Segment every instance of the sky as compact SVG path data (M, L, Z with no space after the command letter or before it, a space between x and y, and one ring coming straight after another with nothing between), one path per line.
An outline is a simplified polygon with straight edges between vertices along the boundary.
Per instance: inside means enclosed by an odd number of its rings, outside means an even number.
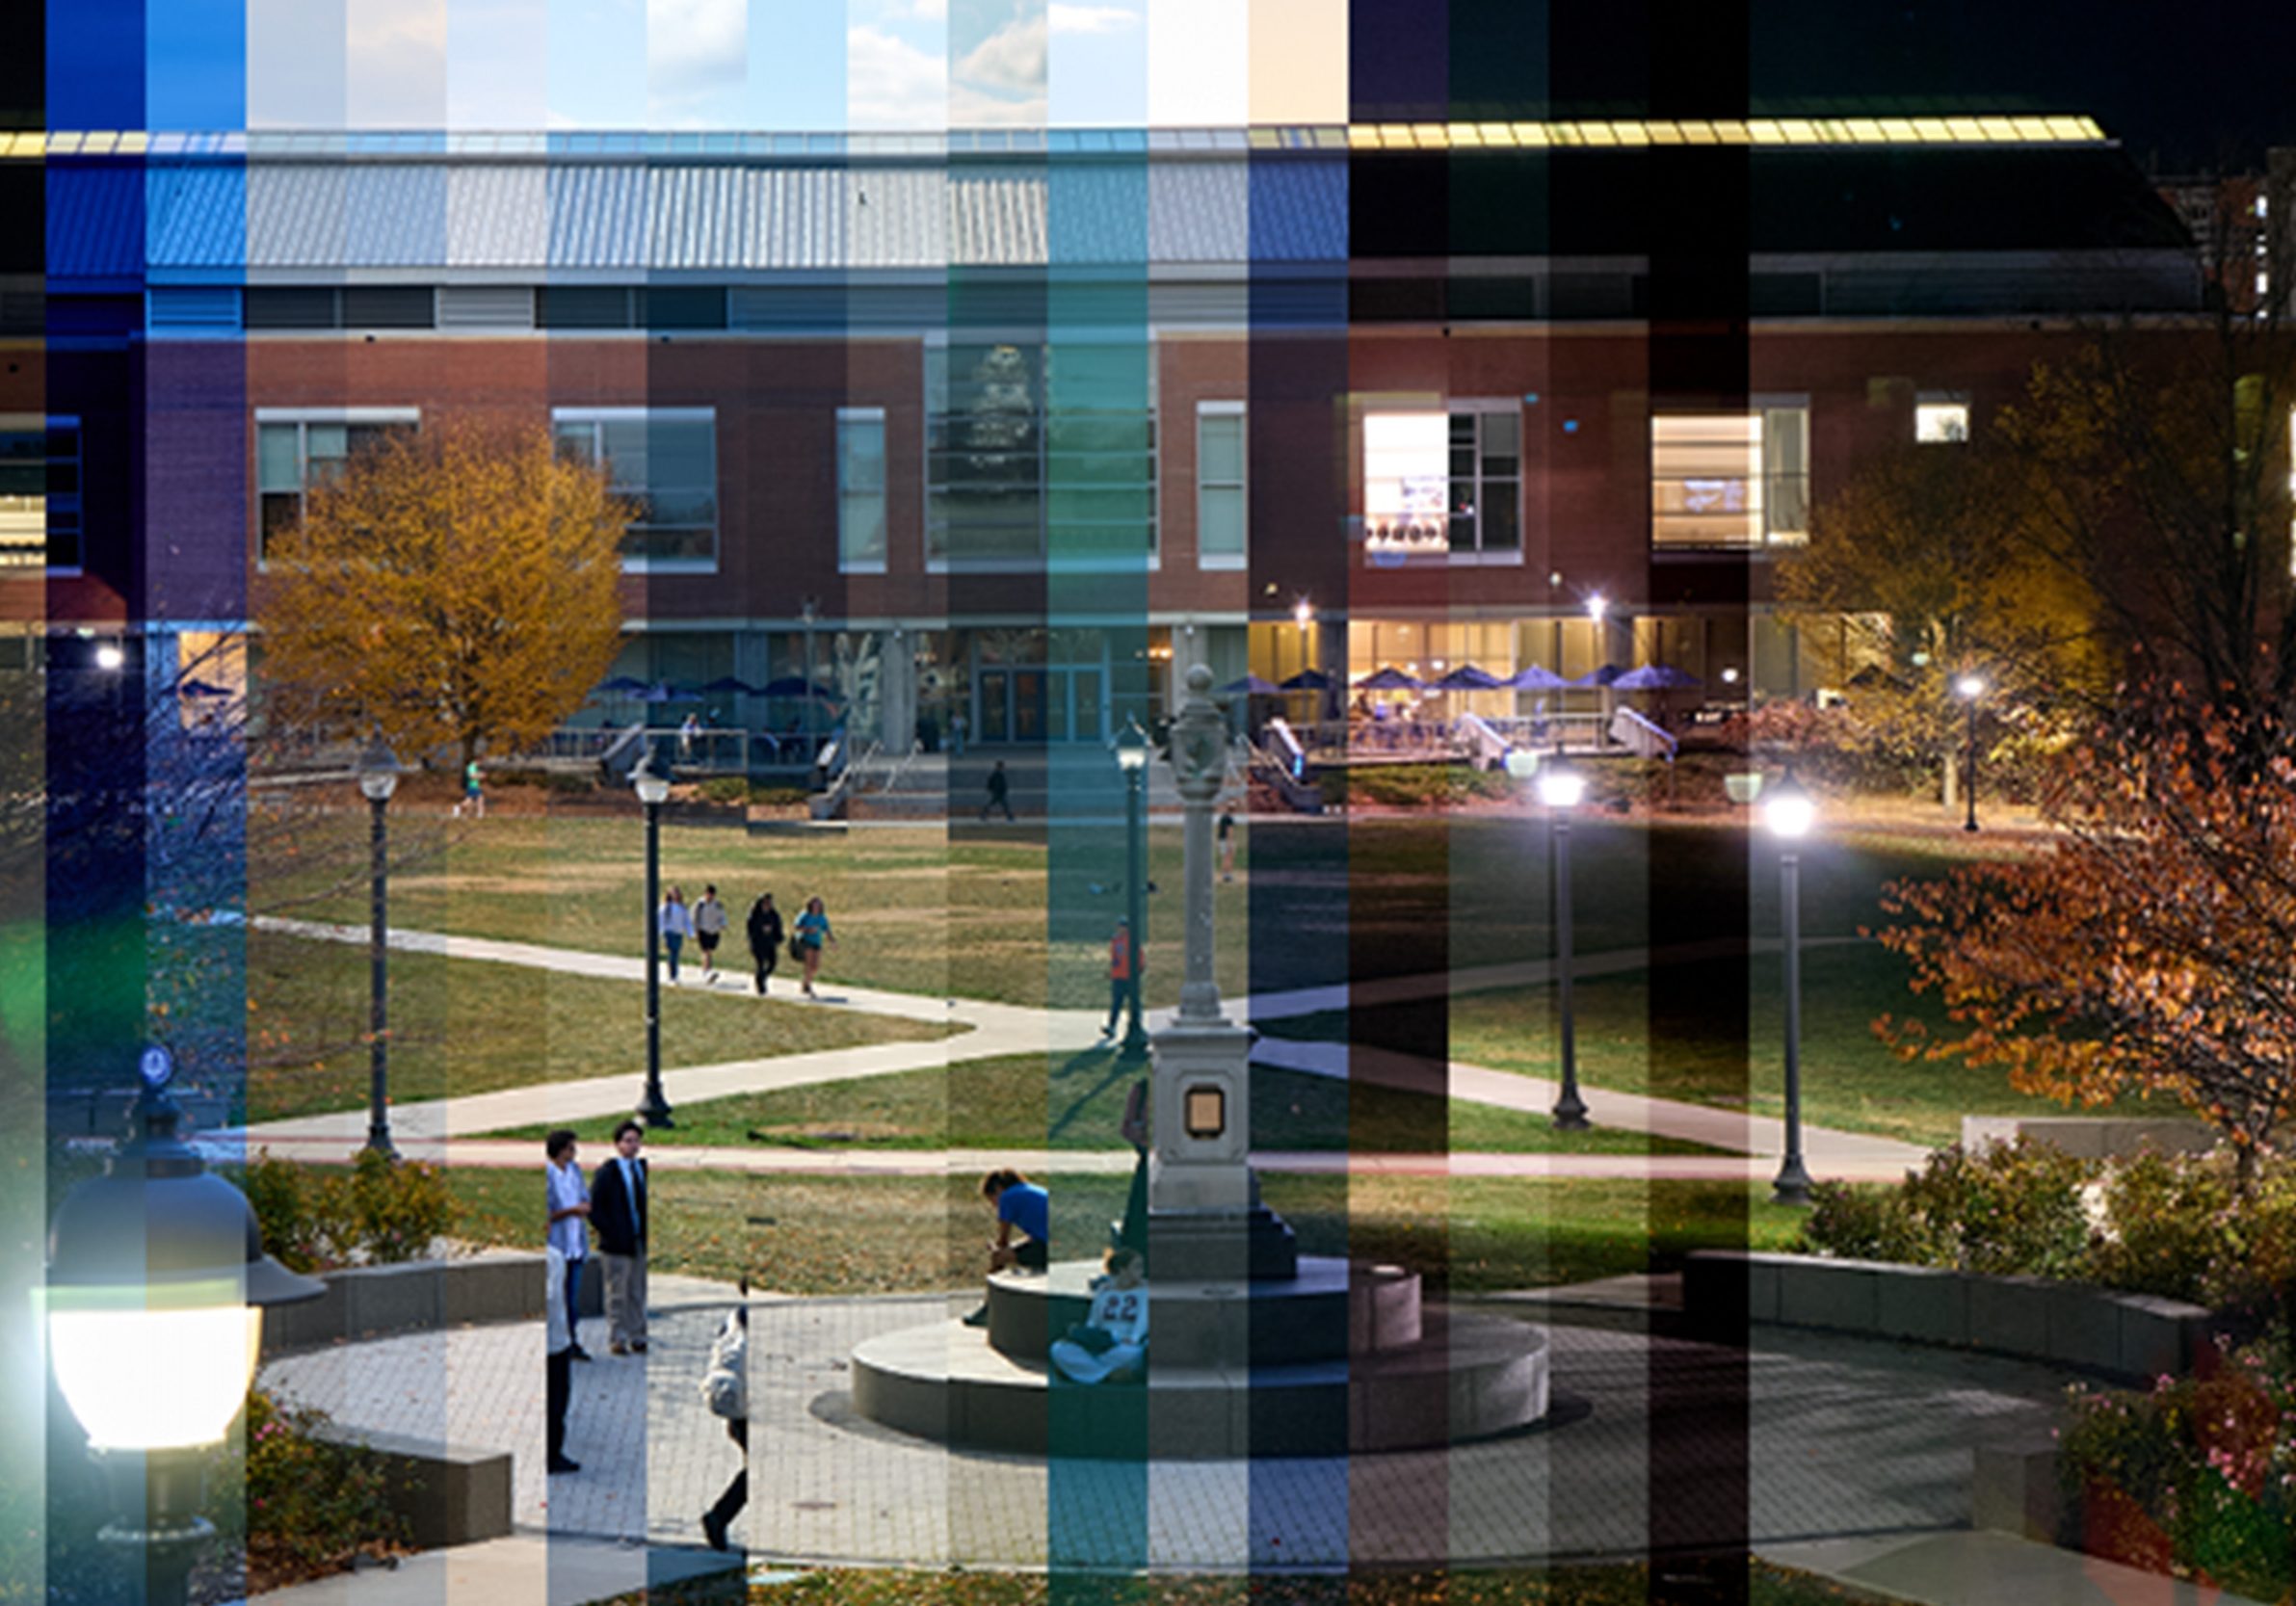
M1505 100L1505 115L1635 115L1668 88L1651 82L1654 31L1683 22L1652 0L49 0L45 111L50 127L610 128L805 130L1336 122L1372 116L1445 116L1453 106ZM2256 162L2267 144L2296 145L2296 96L2284 85L2296 52L2296 8L2222 0L1743 0L1746 79L1758 109L1879 97L1928 109L2048 110L2095 115L2141 159L2168 170ZM1697 13L1735 30L1730 0L1713 0ZM1704 56L1691 51L1687 93L1701 94ZM1732 76L1719 67L1709 74L1726 99Z

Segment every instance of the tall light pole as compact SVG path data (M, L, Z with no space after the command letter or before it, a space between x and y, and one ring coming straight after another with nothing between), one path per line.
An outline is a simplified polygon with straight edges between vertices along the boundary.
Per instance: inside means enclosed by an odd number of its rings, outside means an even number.
M1597 671L1607 661L1607 617L1610 606L1609 600L1603 592L1597 592L1588 598L1585 605L1587 614L1594 626L1594 642ZM1595 748L1599 752L1607 747L1612 690L1606 684L1600 687ZM1560 749L1560 728L1558 724L1558 752Z
M1541 768L1536 780L1537 793L1549 811L1553 846L1555 900L1557 905L1561 1092L1552 1111L1552 1124L1557 1130L1584 1130L1591 1124L1577 1084L1572 987L1573 976L1572 906L1570 880L1570 824L1572 811L1583 800L1585 781L1580 772L1558 761Z
M1766 827L1781 845L1781 851L1784 1014L1784 1155L1774 1184L1774 1202L1798 1206L1809 1203L1810 1182L1802 1152L1800 1062L1799 843L1814 823L1815 803L1789 772L1778 785L1765 791L1761 803Z
M378 738L360 757L356 781L370 807L371 881L370 966L370 1128L365 1147L388 1159L397 1159L388 1124L387 958L387 805L394 792L402 769L389 748Z
M1977 775L1976 730L1977 705L1987 688L1985 680L1976 673L1965 673L1955 681L1955 691L1965 703L1966 716L1964 765L1964 777L1966 807L1964 829L1972 832L1979 830L1976 810Z
M675 1125L661 1084L659 958L660 944L659 812L671 790L668 777L654 769L652 752L648 750L632 774L632 783L646 813L646 981L647 1077L644 1096L635 1113L648 1128L666 1129Z
M1310 668L1309 655L1310 633L1315 615L1312 602L1303 594L1295 602L1293 616L1298 628L1301 664L1300 673L1305 676ZM1311 689L1307 695L1315 700L1315 714L1309 724L1319 722L1323 715L1322 700Z
M1147 1056L1150 1045L1142 1019L1142 960L1145 938L1145 791L1150 743L1135 718L1128 717L1124 728L1116 739L1116 756L1125 783L1127 830L1127 939L1130 944L1126 1032L1119 1052L1122 1059L1138 1059Z

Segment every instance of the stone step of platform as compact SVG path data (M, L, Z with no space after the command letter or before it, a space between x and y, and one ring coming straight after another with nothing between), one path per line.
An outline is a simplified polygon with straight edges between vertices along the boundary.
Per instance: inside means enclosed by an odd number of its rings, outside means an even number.
M1050 1376L1045 1361L1016 1357L991 1347L983 1331L952 1321L900 1330L863 1343L854 1352L854 1403L860 1415L886 1427L955 1447L1032 1455L1109 1459L1206 1460L1323 1456L1430 1447L1503 1435L1542 1420L1548 1408L1548 1350L1544 1330L1511 1319L1427 1309L1418 1344L1346 1358L1276 1366L1178 1366L1160 1363L1152 1346L1146 1383L1079 1385Z

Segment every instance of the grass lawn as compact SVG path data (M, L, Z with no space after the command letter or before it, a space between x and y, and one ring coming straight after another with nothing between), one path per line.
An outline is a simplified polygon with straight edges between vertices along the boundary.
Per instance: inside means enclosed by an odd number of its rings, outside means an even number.
M1126 1090L1144 1071L1104 1050L1069 1057L1026 1055L963 1062L949 1066L745 1095L679 1106L676 1128L651 1135L652 1144L739 1148L756 1143L809 1148L937 1149L941 1147L1095 1150L1116 1147ZM1712 1149L1621 1131L1556 1132L1544 1116L1462 1102L1443 1107L1421 1095L1374 1087L1353 1088L1329 1078L1261 1066L1252 1071L1255 1145L1261 1149L1355 1150L1359 1152L1711 1153ZM573 1125L584 1142L607 1139L619 1117ZM504 1135L540 1140L546 1128L533 1125Z
M1938 1145L1959 1139L1961 1116L2067 1114L2063 1105L2012 1091L2002 1070L1900 1060L1872 1033L1871 1022L1884 1014L1925 1020L1935 1032L1950 1026L1933 1001L1907 991L1904 962L1874 944L1812 948L1803 956L1802 1080L1805 1118L1816 1124ZM1749 962L1749 1023L1743 1043L1714 1032L1707 1006L1730 984L1727 966L1701 963L1581 980L1573 989L1580 1073L1596 1120L1600 1120L1600 1089L1640 1093L1775 1116L1782 1112L1782 963L1780 955L1757 955ZM1469 1063L1544 1077L1555 1074L1552 989L1520 988L1457 997L1450 1015L1451 1053ZM1654 986L1661 1010L1654 1064L1650 1014Z
M1399 1262L1467 1293L1571 1283L1641 1270L1698 1247L1781 1248L1799 1232L1802 1216L1765 1204L1767 1185L1585 1179L1470 1179L1264 1174L1263 1196L1298 1231L1304 1251ZM854 1295L978 1286L992 1225L972 1175L916 1178L765 1176L664 1171L657 1173L650 1259L655 1270L732 1281L745 1274L763 1290L805 1295ZM539 1163L531 1172L456 1168L449 1179L464 1214L457 1232L475 1241L530 1248L540 1241L542 1181ZM1105 1244L1107 1224L1122 1212L1127 1177L1053 1174L1053 1253L1067 1259L1095 1255Z
M644 993L636 985L396 951L390 956L391 1096L402 1103L628 1071L635 1083L645 1065ZM249 931L247 945L251 1066L247 1093L251 1121L364 1107L368 1097L368 956L364 947ZM944 1030L928 1024L779 1002L665 988L661 997L664 1060L671 1066L942 1037Z
M1091 1008L1105 1003L1104 944L1122 905L1123 833L1113 825L1080 825L993 840L927 828L752 837L736 829L673 823L663 827L663 876L693 894L714 880L737 923L756 891L771 888L786 911L814 892L825 897L839 938L825 970L833 981L936 995ZM1218 898L1220 983L1225 992L1328 983L1339 976L1463 967L1545 957L1551 947L1547 840L1543 822L1525 814L1363 819L1338 826L1264 820L1246 827L1241 881ZM393 872L392 918L408 927L632 954L643 946L643 829L632 817L502 817L452 827L436 855ZM1588 819L1574 829L1575 920L1581 953L1691 940L1718 930L1776 932L1778 872L1771 845L1730 826ZM1973 851L1965 843L1846 832L1803 848L1803 922L1808 936L1845 935L1877 921L1884 881L1939 874ZM1177 1000L1181 869L1177 822L1150 823L1147 992L1151 1006ZM363 883L337 888L314 871L264 877L250 894L258 909L356 923L366 919ZM322 824L363 834L365 815L347 809Z
M1367 1571L1341 1576L1311 1574L1081 1576L956 1569L931 1573L894 1568L819 1569L747 1590L752 1606L790 1602L810 1606L900 1606L926 1599L946 1606L1645 1606L1652 1599L1743 1601L1749 1606L1883 1606L1881 1598L1754 1560L1742 1586L1732 1577L1702 1578L1695 1563L1669 1563L1663 1586L1647 1564L1428 1572ZM694 1606L736 1597L724 1580L699 1581L624 1595L608 1606Z

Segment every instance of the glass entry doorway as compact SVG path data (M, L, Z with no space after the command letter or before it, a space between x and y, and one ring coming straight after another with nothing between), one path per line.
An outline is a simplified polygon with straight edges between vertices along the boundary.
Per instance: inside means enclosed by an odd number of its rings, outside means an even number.
M1104 670L1096 666L1055 666L1041 668L983 668L976 672L974 727L979 741L989 744L1104 742L1108 737Z

